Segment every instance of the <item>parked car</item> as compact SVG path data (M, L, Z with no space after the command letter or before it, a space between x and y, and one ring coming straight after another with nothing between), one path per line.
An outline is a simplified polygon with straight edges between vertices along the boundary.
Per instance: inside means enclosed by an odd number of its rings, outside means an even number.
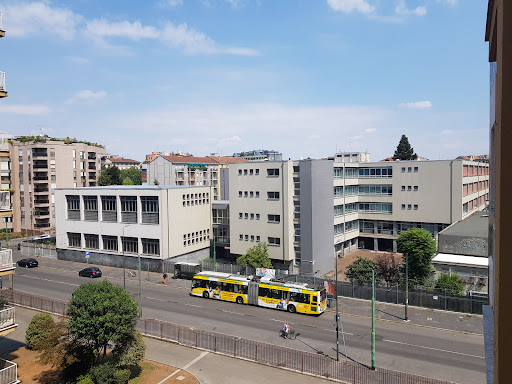
M32 267L38 267L38 262L36 259L30 258L25 258L27 259L22 259L17 262L17 265L21 267L31 268Z
M35 236L33 240L40 240L49 239L51 236L48 234L45 234L41 235L36 237Z
M102 273L100 269L96 267L89 267L84 269L79 272L79 276L86 277L90 277L92 278L97 277L101 277L102 275Z

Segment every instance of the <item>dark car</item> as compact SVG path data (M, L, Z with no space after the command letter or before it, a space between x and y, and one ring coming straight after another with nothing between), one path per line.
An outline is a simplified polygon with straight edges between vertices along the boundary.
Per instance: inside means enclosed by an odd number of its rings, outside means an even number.
M86 277L90 277L92 278L97 277L101 277L102 275L102 273L100 269L95 267L89 267L84 269L79 272L79 276Z
M17 265L21 267L31 268L32 267L38 267L38 262L36 259L30 258L25 258L27 259L22 259L17 262Z

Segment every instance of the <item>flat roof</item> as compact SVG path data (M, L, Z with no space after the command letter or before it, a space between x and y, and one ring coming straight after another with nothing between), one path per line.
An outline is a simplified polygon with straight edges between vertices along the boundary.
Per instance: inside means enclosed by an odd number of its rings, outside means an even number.
M186 185L179 185L175 186L167 185L112 185L110 186L100 186L80 187L68 188L55 188L58 190L118 190L116 189L123 190L130 190L134 189L139 190L153 190L176 189L201 188L211 188L210 186Z
M481 238L488 239L488 228L489 220L488 213L484 211L477 211L468 217L451 225L440 232L439 231L439 236L455 236L469 238Z
M488 268L488 257L469 256L450 254L440 253L433 258L432 262L446 264L454 264Z

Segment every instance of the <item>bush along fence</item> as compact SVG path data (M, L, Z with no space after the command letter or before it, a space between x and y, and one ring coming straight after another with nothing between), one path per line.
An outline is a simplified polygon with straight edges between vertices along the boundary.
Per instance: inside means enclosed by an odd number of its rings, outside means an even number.
M483 314L482 306L488 304L488 297L480 295L475 296L470 292L464 296L450 294L449 290L442 289L421 287L413 288L409 287L408 293L409 305L434 309L475 314ZM372 293L371 284L360 282L356 280L350 281L338 281L338 285L337 292L338 296L348 297L366 300L372 300ZM406 295L405 288L396 283L390 284L380 282L376 284L376 301L397 304L404 304ZM287 277L287 281L297 282L323 284L326 282L332 283L332 280L326 280L318 278L314 279L310 276L296 275Z
M153 319L145 319L137 320L136 327L143 335L232 357L324 378L345 383L358 384L454 384L449 382L402 372L379 368L373 370L363 365L350 361L337 361L332 358L307 352L242 338L189 327ZM12 303L60 315L66 315L68 302L33 295L12 290Z

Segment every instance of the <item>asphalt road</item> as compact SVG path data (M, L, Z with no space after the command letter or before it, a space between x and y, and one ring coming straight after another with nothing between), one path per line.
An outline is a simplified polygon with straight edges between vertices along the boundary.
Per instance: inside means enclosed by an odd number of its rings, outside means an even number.
M335 357L336 353L336 335L332 313L325 313L318 317L289 313L268 309L189 296L190 282L173 280L167 285L160 284L158 275L142 273L141 277L143 316L260 341ZM482 335L392 321L376 320L376 366L460 383L477 384L485 382L485 359ZM73 292L81 283L101 280L107 278L115 284L123 285L123 273L121 269L100 266L104 276L99 279L78 278L78 272L86 264L62 261L41 257L39 268L17 268L13 286L17 290L58 299L68 300ZM341 313L341 317L348 359L367 365L371 365L371 318ZM296 340L286 340L276 336L286 320L300 334ZM127 289L138 302L138 277L127 277ZM345 359L342 335L340 331L339 343L340 359ZM14 260L21 259L14 250Z

